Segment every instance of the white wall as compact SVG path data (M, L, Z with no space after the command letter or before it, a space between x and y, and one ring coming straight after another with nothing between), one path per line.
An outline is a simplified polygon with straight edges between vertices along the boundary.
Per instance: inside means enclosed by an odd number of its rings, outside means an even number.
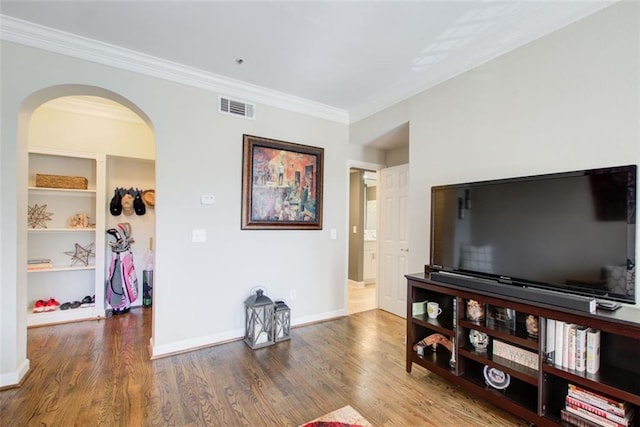
M155 160L155 142L152 129L142 121L138 122L129 120L118 119L116 115L108 116L108 110L104 110L105 114L101 115L68 110L52 107L48 103L35 110L31 118L28 138L30 146L45 147L67 151L90 152L98 152L113 156L119 156Z
M410 162L409 155L409 146L407 145L406 147L402 147L387 151L385 158L387 166L390 167L406 164Z
M430 187L435 185L618 165L640 163L640 3L624 1L516 50L352 125L351 134L355 143L370 139L408 120L410 124L410 271L421 272L429 259ZM636 295L640 297L640 286L636 282Z
M385 165L385 153L383 150L351 144L349 146L349 159L357 162L359 167L376 169Z
M640 5L636 2L621 2L596 14L438 86L411 99L411 136L410 153L411 163L421 167L411 167L411 266L413 271L421 271L428 260L430 187L434 185L628 164L640 163ZM636 296L640 295L640 289L636 282Z
M56 96L79 94L105 96L116 98L141 114L152 127L156 138L156 279L154 293L153 353L159 355L241 336L244 326L243 303L254 286L265 286L271 298L285 298L291 307L293 324L345 314L347 189L348 126L263 105L257 105L257 120L249 120L217 114L217 94L204 90L2 41L2 120L0 156L2 198L0 231L3 256L0 271L0 315L2 336L0 354L0 385L15 383L29 367L26 357L26 312L25 273L21 267L26 261L26 217L17 214L26 210L26 149L28 118L38 105ZM243 133L317 146L325 148L324 207L324 229L320 231L240 231L242 141ZM193 228L206 228L208 240L204 243L191 243ZM207 206L199 204L201 194L215 194L216 204ZM330 239L330 229L337 229L337 240ZM296 301L289 298L294 288L297 295ZM74 83L61 90L54 87Z

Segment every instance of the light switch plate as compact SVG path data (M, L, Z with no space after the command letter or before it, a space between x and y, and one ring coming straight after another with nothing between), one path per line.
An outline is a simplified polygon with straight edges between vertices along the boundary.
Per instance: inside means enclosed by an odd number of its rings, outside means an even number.
M201 204L204 205L210 205L215 204L215 196L213 195L201 195Z
M193 229L192 232L192 242L206 242L206 229Z

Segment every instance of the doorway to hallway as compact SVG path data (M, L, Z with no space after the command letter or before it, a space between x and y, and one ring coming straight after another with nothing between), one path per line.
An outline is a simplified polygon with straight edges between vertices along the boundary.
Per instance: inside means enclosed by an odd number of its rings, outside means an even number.
M376 284L374 283L366 285L362 287L357 286L350 283L348 286L348 303L347 310L349 315L378 308L377 307L376 298Z
M377 172L355 168L350 168L349 215L349 258L347 312L351 314L378 308L377 295L377 272L378 268L377 243Z

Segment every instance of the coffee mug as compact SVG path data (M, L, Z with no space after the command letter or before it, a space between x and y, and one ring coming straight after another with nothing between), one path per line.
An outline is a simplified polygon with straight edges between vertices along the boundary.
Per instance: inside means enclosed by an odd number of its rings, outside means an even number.
M438 317L442 312L442 310L439 306L439 303L435 302L428 302L427 307L428 318L434 319Z

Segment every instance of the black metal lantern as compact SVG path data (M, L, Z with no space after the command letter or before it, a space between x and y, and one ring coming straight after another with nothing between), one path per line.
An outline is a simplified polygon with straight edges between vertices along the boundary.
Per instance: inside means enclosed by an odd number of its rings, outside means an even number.
M278 300L275 302L274 323L274 341L278 342L290 339L290 309L283 300Z
M273 325L275 305L270 298L263 294L263 289L258 289L255 295L250 296L245 302L245 336L244 340L247 345L253 349L259 348L274 344L273 335Z

